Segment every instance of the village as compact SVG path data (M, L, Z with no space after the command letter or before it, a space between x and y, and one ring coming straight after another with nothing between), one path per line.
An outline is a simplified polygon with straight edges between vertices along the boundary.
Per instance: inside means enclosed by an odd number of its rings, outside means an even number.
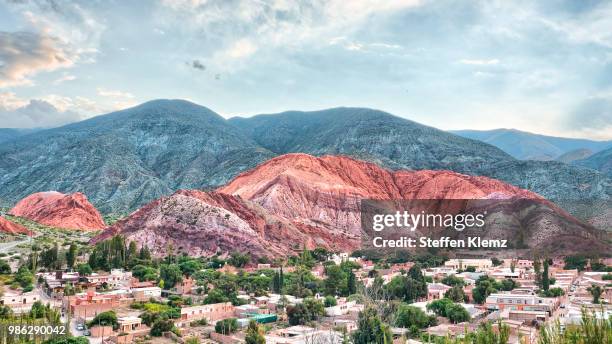
M42 305L56 311L73 336L84 336L92 343L174 342L183 343L275 343L280 344L370 342L359 338L373 335L372 321L384 327L382 342L405 343L440 343L443 339L461 338L481 332L505 335L508 343L537 343L544 329L557 324L563 330L582 325L585 316L607 320L612 313L611 259L586 259L579 257L523 259L441 259L434 257L403 259L370 260L367 254L332 253L321 249L305 250L299 255L286 260L252 262L246 254L234 253L229 257L196 258L170 255L160 260L152 258L146 249L126 248L121 262L112 250L99 244L88 257L73 263L73 267L33 274L31 286L5 288L1 300L3 319L16 319L21 314L31 314ZM19 282L24 270L20 269L13 278Z

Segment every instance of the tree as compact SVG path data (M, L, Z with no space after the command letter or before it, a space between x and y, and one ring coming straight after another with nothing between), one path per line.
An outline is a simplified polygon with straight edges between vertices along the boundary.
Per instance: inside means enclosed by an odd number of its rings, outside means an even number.
M246 344L265 344L266 342L263 331L257 323L256 321L252 320L249 323L247 330L246 329L245 340Z
M465 281L461 278L454 275L446 275L441 281L441 283L452 287L457 286L463 287L465 285Z
M603 292L603 288L602 287L598 285L592 284L591 287L587 288L587 289L592 296L593 298L593 303L595 304L599 304L599 301L601 296Z
M153 267L142 265L135 265L132 269L132 275L137 278L140 282L157 280L159 276L158 275L157 269Z
M84 276L92 274L93 271L90 265L86 263L82 263L84 264L80 264L77 266L77 270L80 276Z
M229 318L218 321L215 326L215 332L226 335L230 334L234 332L238 329L238 325L237 320L236 318Z
M543 263L542 282L542 288L544 291L548 291L550 285L549 274L549 264L547 259L545 259Z
M446 317L453 323L458 323L467 321L471 318L468 312L462 305L456 304L449 304L451 305L447 305L446 312Z
M308 312L306 308L303 304L300 303L295 305L290 305L286 307L286 311L288 319L289 324L293 326L298 325L304 325L309 319Z
M428 327L436 324L436 320L434 316L429 316L419 308L405 304L401 304L398 309L395 315L395 325L400 327L409 328L414 326L420 329Z
M244 267L247 263L249 263L250 259L249 255L238 252L232 252L230 258L228 259L228 263L233 266L240 268Z
M371 307L368 307L359 313L357 325L358 327L356 331L352 334L353 344L389 344L393 342L392 334L388 326L382 322L380 317L375 309Z
M1 260L0 258L0 274L4 274L4 275L9 274L13 273L12 272L10 265L4 260Z
M475 288L472 291L474 302L479 303L477 304L482 304L490 294L498 291L497 286L498 286L495 280L485 275L486 276L482 276L477 280Z
M563 259L565 264L564 269L576 269L579 271L583 271L585 268L588 261L587 257L580 255L576 255L572 256L567 256Z
M357 290L357 284L356 277L352 269L350 270L349 271L347 281L347 294L350 295L355 294Z
M392 298L400 300L406 303L413 303L419 299L427 296L427 285L423 277L423 280L417 280L412 278L408 276L404 276L402 275L394 277L390 282L386 284L383 288L388 294Z
M324 306L327 307L332 307L337 305L337 301L335 297L330 295L329 295L325 297L324 302Z
M139 259L144 261L151 260L151 254L149 248L145 245L143 245L140 250L139 253Z
M449 299L455 302L459 302L459 303L468 301L468 297L465 293L462 287L458 286L454 286L446 292L444 296Z
M113 329L116 330L118 329L118 321L116 313L113 311L106 311L108 312L103 312L96 315L92 321L90 322L90 326L96 325L105 326L112 326Z
M180 268L177 264L161 264L160 267L160 279L164 281L165 288L173 288L176 284L181 282L183 278L182 272Z
M78 254L77 250L77 246L75 244L71 244L68 251L66 253L66 263L68 268L71 269L73 268Z
M274 293L281 294L284 284L283 268L282 267L278 270L280 271L275 272L273 279L273 284L272 289Z
M26 266L21 266L18 270L14 277L15 282L17 282L21 287L25 289L32 286L34 280L34 276Z
M154 322L152 327L151 328L150 332L152 336L158 337L162 336L164 332L168 332L173 330L174 328L174 324L172 320L168 319L159 319Z

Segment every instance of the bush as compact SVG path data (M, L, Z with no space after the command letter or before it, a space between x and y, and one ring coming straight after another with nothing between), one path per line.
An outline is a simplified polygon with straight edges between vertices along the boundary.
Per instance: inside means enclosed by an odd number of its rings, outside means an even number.
M337 301L335 297L331 296L326 296L324 300L324 306L327 307L332 307L337 305Z
M227 318L229 319L225 319L218 321L215 325L215 332L222 334L230 334L234 332L238 329L238 325L237 320L236 318Z
M89 326L99 325L102 326L112 326L113 330L117 330L118 328L118 322L116 313L113 311L106 311L108 312L103 312L98 314L94 318L89 324Z
M160 319L154 322L150 332L152 336L158 337L162 336L163 333L166 332L174 330L174 324L171 320L167 319Z

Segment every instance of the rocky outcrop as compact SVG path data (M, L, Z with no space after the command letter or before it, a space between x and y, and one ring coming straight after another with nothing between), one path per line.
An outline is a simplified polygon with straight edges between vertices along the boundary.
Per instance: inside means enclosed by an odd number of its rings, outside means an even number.
M517 247L525 248L544 247L552 250L558 237L567 238L576 247L600 247L593 229L583 224L537 194L485 177L475 177L447 171L389 171L374 164L341 156L316 157L305 154L286 154L272 159L238 176L228 184L213 192L183 190L150 203L127 218L119 222L94 239L94 243L119 233L162 254L169 243L180 251L195 255L207 255L230 252L236 250L250 253L256 256L285 256L305 246L311 248L319 246L334 250L352 250L358 248L362 237L361 222L361 202L366 199L386 200L443 199L487 199L505 200L490 212L510 214L501 221L489 235L510 240ZM525 200L538 202L535 206Z
M31 231L30 231L25 227L21 225L8 220L4 217L0 217L0 233L11 234L11 235L22 234L28 235L32 233Z
M84 230L100 230L104 228L105 224L98 210L90 203L85 195L81 193L65 194L53 191L36 193L31 195L18 202L10 211L11 215L23 217L40 223L49 226L71 229Z

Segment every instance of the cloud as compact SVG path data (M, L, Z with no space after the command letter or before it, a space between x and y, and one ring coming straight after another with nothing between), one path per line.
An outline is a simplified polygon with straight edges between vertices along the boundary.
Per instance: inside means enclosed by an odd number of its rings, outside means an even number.
M217 0L162 0L157 16L158 24L167 32L171 31L191 37L198 37L198 44L208 48L214 47L206 58L209 65L221 70L231 70L244 65L244 61L255 56L260 52L267 53L276 48L295 50L306 48L324 47L336 37L351 33L358 29L363 22L375 16L389 14L399 10L415 7L422 3L418 0L335 0L319 2L278 0L274 1L262 1L240 0L233 1Z
M34 99L27 101L16 98L15 94L11 93L0 93L0 127L17 128L40 127L53 127L84 119L84 116L75 111L66 109L61 110L46 100L38 99Z
M76 76L68 74L65 73L63 76L53 81L54 86L55 85L58 85L67 81L72 81L76 80Z
M192 68L203 71L206 70L206 67L200 60L196 59L192 61L191 66Z
M59 68L71 66L75 60L74 54L67 49L58 39L47 35L28 32L0 32L0 88L20 85L31 84L30 76L40 71L50 71Z
M475 65L480 66L495 65L499 64L500 61L497 59L463 59L459 61L459 63L467 65Z
M68 68L78 63L93 62L104 26L99 23L94 17L78 3L47 1L12 1L5 8L20 24L23 30L10 32L6 31L0 32L0 88L34 84L32 77L40 72L51 71L61 68Z
M581 131L590 133L593 136L608 139L612 139L612 97L601 97L597 96L585 100L580 103L567 115L565 124L567 129L575 131Z
M111 90L101 87L97 88L97 93L99 96L107 98L106 100L102 100L102 102L111 104L111 110L118 110L127 108L135 105L136 103L135 96L129 92L125 92L117 90Z

